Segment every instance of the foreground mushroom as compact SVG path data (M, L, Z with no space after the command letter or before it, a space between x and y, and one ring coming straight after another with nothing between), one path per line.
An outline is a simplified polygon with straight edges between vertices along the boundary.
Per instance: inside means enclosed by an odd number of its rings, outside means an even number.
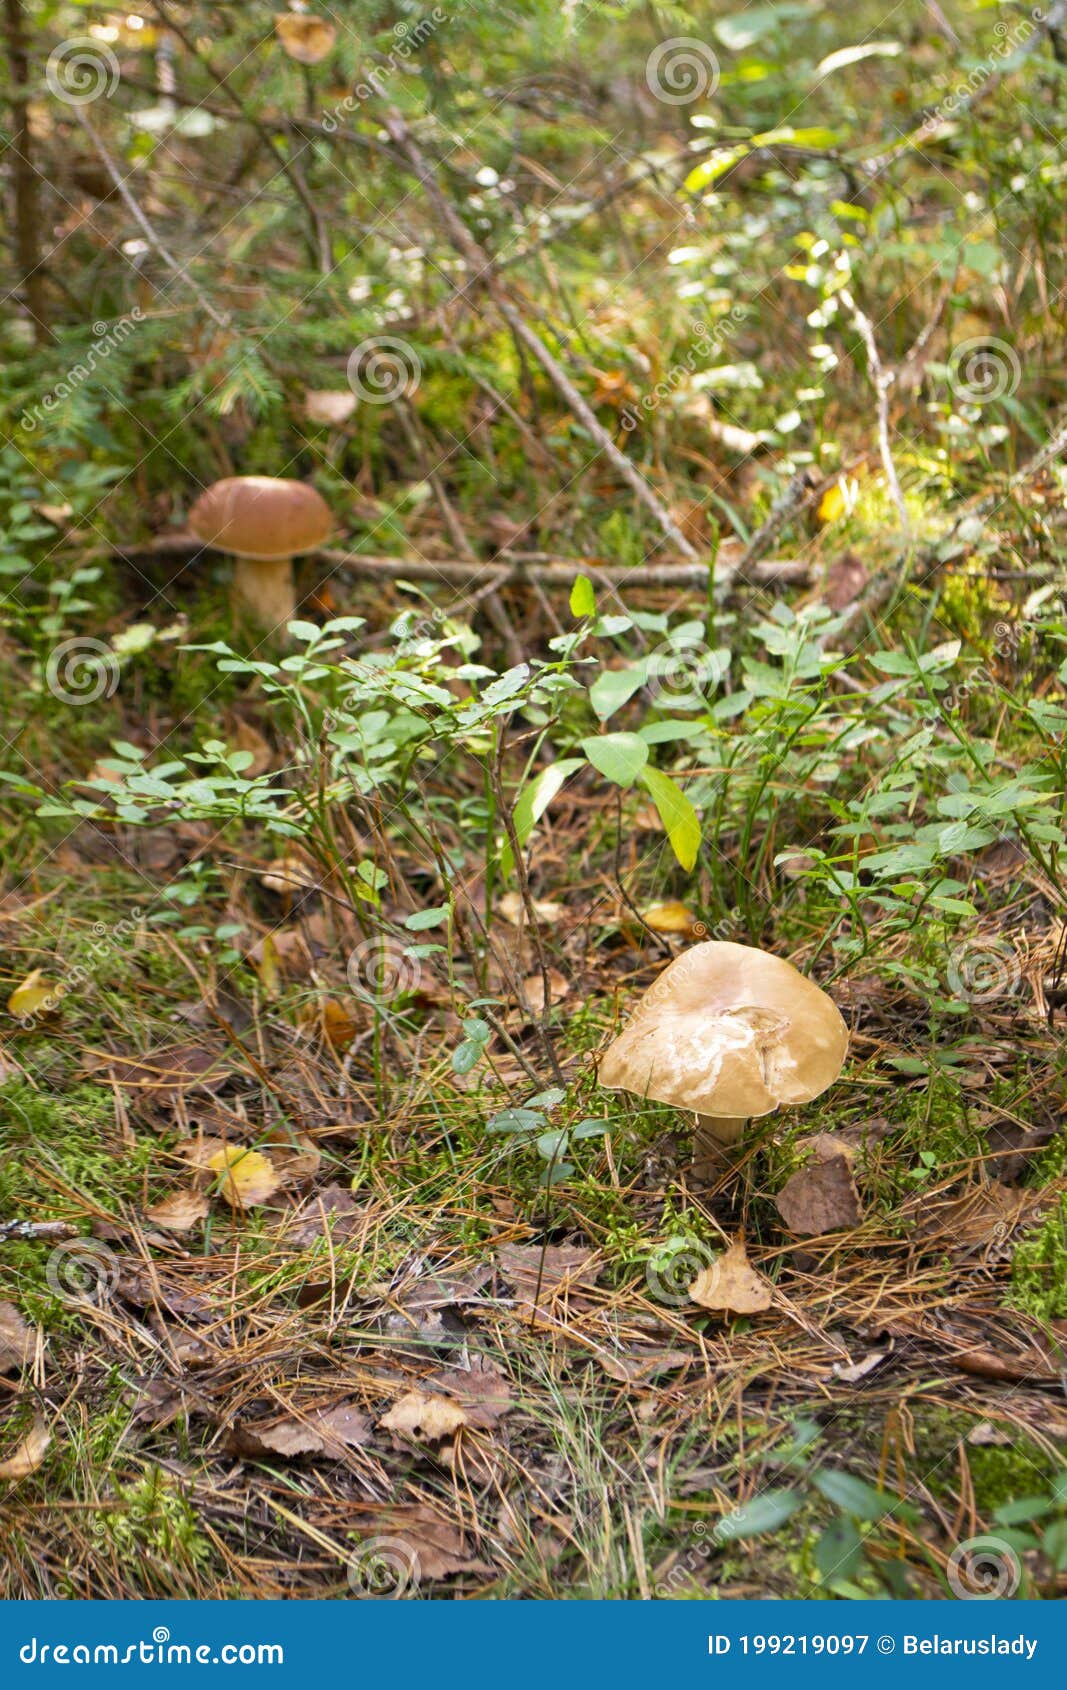
M781 1105L807 1102L822 1093L838 1076L846 1055L848 1034L844 1021L830 998L786 961L753 947L711 940L691 947L674 960L639 1000L632 1017L598 1064L600 1084L695 1112L697 1160L721 1164L750 1119L769 1114Z
M284 626L294 615L296 604L292 558L296 555L319 547L329 536L334 526L329 508L314 488L297 480L260 476L222 478L209 487L193 505L187 521L196 538L236 558L233 581L234 609L250 613L260 624L273 630Z

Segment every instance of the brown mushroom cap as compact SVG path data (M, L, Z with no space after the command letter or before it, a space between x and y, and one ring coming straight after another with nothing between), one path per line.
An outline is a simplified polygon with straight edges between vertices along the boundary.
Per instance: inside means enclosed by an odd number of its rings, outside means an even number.
M848 1035L845 1023L831 999L789 963L756 948L732 943L709 941L691 947L671 963L638 1002L631 1019L600 1060L599 1083L711 1117L751 1118L766 1115L782 1104L804 1103L822 1093L838 1076L846 1055Z
M197 538L225 553L263 561L288 558L322 545L334 527L330 510L315 488L296 480L259 476L242 476L215 481L196 501L189 513L188 525Z

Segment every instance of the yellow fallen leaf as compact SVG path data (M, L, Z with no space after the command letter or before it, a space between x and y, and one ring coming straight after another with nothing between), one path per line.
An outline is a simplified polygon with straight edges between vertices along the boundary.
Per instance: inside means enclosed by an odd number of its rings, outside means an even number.
M7 1010L18 1019L26 1019L37 1015L54 1013L59 1008L65 988L43 979L43 969L37 968L11 993L7 1003Z
M208 1168L222 1176L219 1192L234 1208L245 1208L265 1203L278 1190L280 1182L277 1172L268 1157L257 1151L227 1144L212 1154L207 1161Z
M645 923L655 932L691 936L704 925L679 901L667 901L653 904L642 912Z
M0 1461L0 1479L17 1480L30 1475L40 1467L51 1441L51 1435L42 1417L37 1414L29 1430L11 1457L4 1461Z
M700 1273L689 1287L689 1297L705 1309L746 1314L762 1311L772 1306L772 1293L769 1281L750 1265L743 1242L737 1241Z
M144 1210L146 1218L157 1227L177 1232L186 1231L205 1218L209 1211L209 1199L202 1193L180 1188Z
M858 485L854 479L842 478L827 488L821 497L816 513L816 520L822 525L831 524L850 512L854 508L858 492Z
M287 55L301 63L310 65L318 63L330 53L336 39L336 29L333 24L321 18L308 14L289 12L275 15L274 21L275 31Z
M269 932L262 941L261 954L255 969L264 992L269 1000L278 997L280 978L280 960L278 948Z

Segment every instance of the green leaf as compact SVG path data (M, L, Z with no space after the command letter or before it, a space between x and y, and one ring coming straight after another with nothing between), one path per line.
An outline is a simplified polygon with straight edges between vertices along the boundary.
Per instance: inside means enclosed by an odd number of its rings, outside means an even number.
M406 918L404 922L405 928L411 931L420 931L432 928L446 923L450 913L449 906L438 907L415 912Z
M600 736L591 736L580 743L591 764L607 779L624 788L631 786L648 763L649 747L636 733L614 733Z
M645 768L640 775L640 779L652 798L678 862L686 871L691 871L695 865L701 841L701 824L692 803L672 779L654 768Z
M569 606L572 616L579 618L594 616L596 612L596 598L592 582L585 575L578 575L573 584L570 595Z
M877 1521L897 1505L897 1499L876 1489L854 1475L839 1469L825 1468L813 1474L813 1483L825 1498L846 1513L864 1521Z
M525 844L537 822L570 776L583 766L583 758L569 758L549 765L523 788L513 812L513 826L520 846ZM501 852L500 864L502 873L508 877L514 865L514 857L509 840L505 842Z
M544 1160L551 1161L566 1149L568 1137L567 1129L552 1129L540 1135L536 1141L537 1150Z
M1052 1512L1057 1505L1054 1499L1044 1496L1032 1496L1017 1499L1000 1506L993 1511L993 1519L997 1524L1006 1526L1025 1525Z
M491 1117L487 1123L487 1131L493 1133L529 1133L542 1128L544 1124L544 1117L540 1110L527 1108L513 1107L498 1112Z
M815 1565L824 1583L831 1583L837 1580L853 1578L861 1569L863 1553L863 1539L854 1521L847 1518L839 1518L828 1527L816 1544L814 1550Z
M802 1496L794 1490L782 1489L768 1491L735 1509L716 1524L713 1535L717 1542L727 1542L760 1535L775 1531L788 1520L801 1504Z
M458 1074L467 1074L474 1068L483 1053L484 1045L481 1041L465 1040L452 1052L452 1069Z
M572 1137L576 1140L582 1140L596 1136L602 1136L610 1131L610 1122L603 1119L586 1118L579 1122L572 1130Z
M605 721L637 692L647 679L644 665L635 665L624 669L605 669L589 689L590 703L596 715L601 721Z

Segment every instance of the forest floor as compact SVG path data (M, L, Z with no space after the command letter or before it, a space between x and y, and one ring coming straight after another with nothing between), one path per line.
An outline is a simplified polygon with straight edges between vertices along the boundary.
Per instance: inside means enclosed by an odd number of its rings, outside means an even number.
M640 988L701 929L699 911L671 901L638 920L620 886L664 842L653 815L640 817L620 860L578 791L540 828L530 874L553 1000L547 1019L519 1006L507 980L535 976L538 954L515 894L495 905L488 977L494 1032L475 1072L452 1060L479 1002L468 946L415 948L383 995L366 989L348 959L368 953L345 899L296 852L277 860L199 820L139 829L85 822L41 836L25 822L5 839L3 1107L3 1358L24 1380L7 1413L6 1595L403 1595L645 1597L947 1594L963 1582L1053 1594L1067 1517L1061 1299L1064 1260L1063 1043L1055 1023L1058 943L1049 886L1010 842L981 853L985 909L967 934L970 1001L948 1016L914 985L932 940L919 920L830 987L852 1032L843 1079L817 1102L752 1125L740 1169L709 1186L693 1178L687 1117L596 1088L595 1058ZM770 1307L747 1315L700 1309L687 1288L727 1242L739 1239L770 1288ZM571 1141L568 1177L546 1188L543 1157L497 1117L532 1097L541 1121L603 1120L610 1132ZM399 829L382 919L441 900L441 879ZM274 765L283 755L254 687L223 707L226 737ZM819 949L804 899L763 921L759 941L804 965ZM221 903L184 892L178 924L153 924L196 861L219 875ZM63 755L85 771L108 743L88 710ZM168 704L133 695L127 731L166 739ZM58 772L44 717L21 736L22 766ZM801 1233L785 1226L775 1195L814 1167L815 1186L800 1186ZM235 1201L225 1201L225 1145L252 1150ZM843 1179L855 1195L821 1228L819 1202L838 1202ZM549 1026L563 1085L546 1069L541 1026ZM10 657L5 686L25 692L28 677ZM456 879L480 886L476 846Z

